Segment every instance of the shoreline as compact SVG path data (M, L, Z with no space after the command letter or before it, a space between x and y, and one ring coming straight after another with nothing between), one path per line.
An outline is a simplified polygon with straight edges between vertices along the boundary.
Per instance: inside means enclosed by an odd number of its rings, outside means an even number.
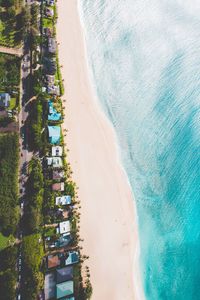
M99 300L103 298L113 300L123 299L129 300L133 299L140 300L144 299L139 269L139 244L136 208L126 174L120 162L114 130L103 112L92 88L90 81L83 30L78 10L77 0L58 0L58 15L57 34L59 46L59 60L63 67L61 71L64 80L65 94L62 98L67 100L65 111L65 121L63 126L68 132L65 142L70 151L68 155L68 159L72 167L73 177L79 188L78 192L81 203L80 234L84 240L83 244L84 254L89 255L89 259L84 264L89 265L93 290L92 300Z

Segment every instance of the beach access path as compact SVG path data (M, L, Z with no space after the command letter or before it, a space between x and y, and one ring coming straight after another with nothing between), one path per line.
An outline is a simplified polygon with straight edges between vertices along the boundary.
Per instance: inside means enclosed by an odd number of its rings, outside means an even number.
M0 46L0 53L10 54L18 56L22 56L23 54L23 50L22 46L21 48L14 48L4 47Z
M66 144L69 149L68 160L71 164L73 172L73 177L79 188L78 192L81 203L81 215L80 232L83 239L83 254L90 255L86 263L90 269L93 292L92 300L100 300L104 299L115 300L142 300L143 296L138 265L139 249L136 208L128 182L119 160L114 132L112 127L101 110L91 85L88 73L84 36L80 22L77 4L77 0L58 0L58 17L57 34L59 46L59 57L62 67L62 75L64 80L65 92L63 99L66 100L64 129L69 130L65 140Z

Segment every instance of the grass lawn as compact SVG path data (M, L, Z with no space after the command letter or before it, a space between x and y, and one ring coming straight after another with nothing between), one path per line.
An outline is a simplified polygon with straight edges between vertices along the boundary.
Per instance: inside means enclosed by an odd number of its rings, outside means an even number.
M46 27L53 28L53 19L47 18L44 17L42 20L43 27Z
M16 107L16 98L12 97L14 98L11 98L10 105L8 109L11 110L15 109Z
M6 237L2 235L4 234L0 233L0 250L1 250L7 247L9 244L10 237Z

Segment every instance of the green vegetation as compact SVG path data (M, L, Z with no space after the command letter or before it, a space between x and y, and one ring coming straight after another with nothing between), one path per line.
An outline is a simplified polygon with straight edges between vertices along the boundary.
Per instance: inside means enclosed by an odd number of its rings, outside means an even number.
M15 295L16 291L15 292L16 280L16 270L15 268L17 256L17 247L15 246L13 247L9 247L5 249L0 251L0 292L1 298L3 295L2 299L11 300L15 299Z
M0 234L0 250L2 250L7 247L12 245L14 242L14 237L11 235L7 237L8 236L4 236L1 232Z
M33 101L31 105L30 118L29 117L30 133L31 138L30 145L33 150L40 149L42 146L42 137L43 119L43 108L42 103L40 99L36 99L38 100Z
M13 133L14 134L4 134L0 135L0 208L1 206L0 215L0 231L7 235L12 234L15 232L19 217L18 204L18 170L19 150L18 135Z
M10 101L10 104L8 109L11 110L12 110L16 108L16 98L12 97Z
M33 233L39 232L42 221L42 217L41 213L43 202L44 186L44 182L41 164L39 160L35 158L33 158L30 163L30 165L29 163L30 173L27 184L27 197L28 201L25 213L24 221L25 225L24 227L26 228L28 234Z
M24 21L24 9L22 8L23 4L23 0L0 0L0 44L4 46L13 47L19 46L21 42L24 35L25 24Z
M42 262L44 254L43 248L42 239L40 234L33 234L23 238L22 248L22 252L24 263L23 289L23 299L35 300L36 299L39 292L43 287L44 283L44 277L42 271L41 273Z
M20 79L20 58L17 57L13 55L0 53L0 88L1 90L5 90L9 92L10 90L15 89L19 87Z

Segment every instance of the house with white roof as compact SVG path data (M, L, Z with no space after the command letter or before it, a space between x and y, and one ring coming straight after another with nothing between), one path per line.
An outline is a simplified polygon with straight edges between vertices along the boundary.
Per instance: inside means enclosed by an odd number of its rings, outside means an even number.
M70 205L71 203L71 196L69 195L63 195L65 196L57 197L56 198L56 205Z
M52 149L52 154L53 158L54 156L61 157L63 153L63 148L60 146L53 146Z
M66 221L59 223L59 233L62 234L70 232L70 221Z

